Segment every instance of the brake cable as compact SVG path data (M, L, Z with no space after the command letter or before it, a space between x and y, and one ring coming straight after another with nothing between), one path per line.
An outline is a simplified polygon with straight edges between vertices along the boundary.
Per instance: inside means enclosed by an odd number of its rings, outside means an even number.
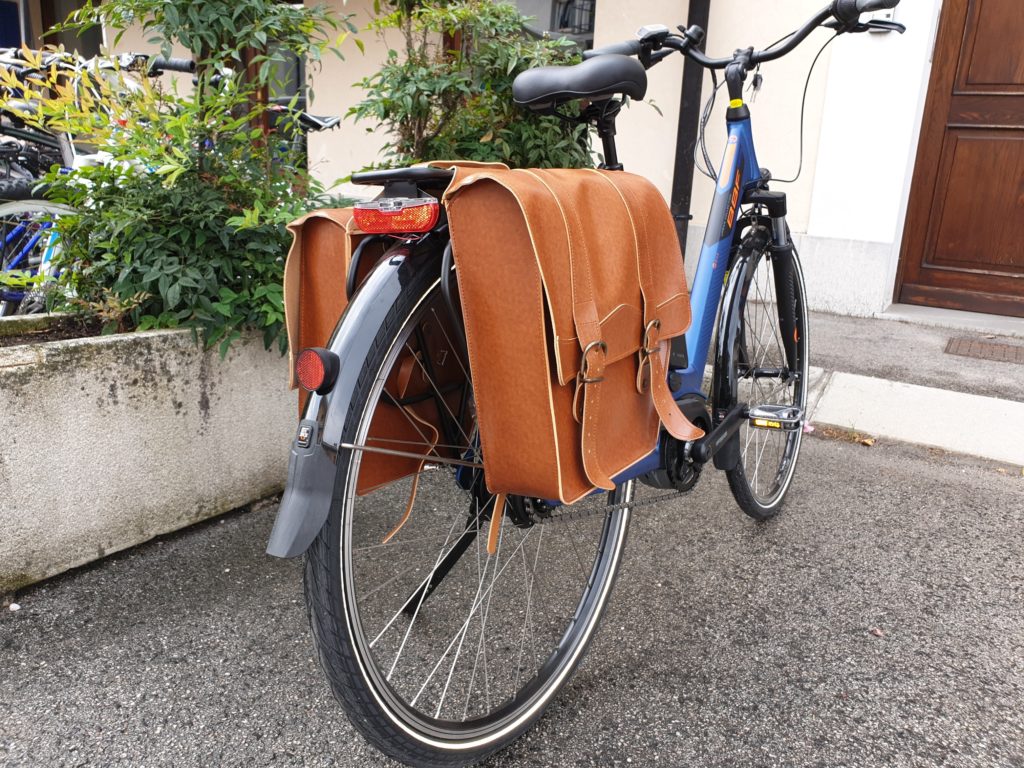
M822 45L812 62L806 78L801 103L800 129L799 127L800 141L799 162L796 174L790 179L772 179L779 183L793 183L797 181L802 173L804 156L805 130L805 114L806 102L810 80L816 64L824 51L842 32L837 31Z

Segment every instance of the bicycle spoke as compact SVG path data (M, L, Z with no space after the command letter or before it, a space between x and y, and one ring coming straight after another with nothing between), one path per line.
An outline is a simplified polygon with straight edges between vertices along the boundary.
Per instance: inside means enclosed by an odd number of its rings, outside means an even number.
M471 446L471 442L462 425L458 423L458 419L452 411L445 398L433 378L420 358L407 343L406 347L419 367L425 378L435 394L435 400L442 405L461 434L466 441L467 446ZM423 354L428 354L425 350Z

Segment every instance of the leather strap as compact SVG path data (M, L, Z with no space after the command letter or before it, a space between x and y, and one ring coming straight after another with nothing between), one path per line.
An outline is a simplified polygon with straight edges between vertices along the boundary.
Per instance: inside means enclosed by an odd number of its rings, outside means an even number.
M644 335L639 354L638 389L645 380L649 383L655 407L659 417L666 430L678 440L689 441L703 437L704 432L689 421L677 405L667 383L667 361L670 354L669 341L661 332L662 324L658 314L663 305L657 304L657 295L661 286L658 276L653 273L650 260L644 256L650 253L655 246L650 240L648 212L649 206L639 198L630 184L631 177L616 178L614 174L593 171L614 186L623 198L634 231L638 272L644 303ZM648 369L649 375L645 375L644 367Z
M506 494L500 493L494 497L494 505L490 522L487 545L487 551L488 555L493 555L496 553L500 530L503 518L506 499Z
M397 525L383 537L382 544L386 544L402 529L410 517L417 496L419 480L428 456L435 448L439 439L439 433L437 429L431 422L420 417L413 409L413 407L398 406L411 418L430 431L433 436L425 456L419 463L417 470L413 477L412 485L404 513ZM402 362L399 368L397 388L399 398L404 398L407 393L416 362L414 355L410 353Z
M580 347L584 353L576 383L575 399L579 398L579 389L584 386L582 421L582 457L587 476L596 487L612 491L616 484L601 466L597 449L599 444L598 431L601 424L601 393L608 348L601 337L600 317L595 299L590 255L586 243L586 234L580 217L574 206L572 194L560 194L563 178L540 170L525 171L539 179L551 192L561 212L568 235L574 320Z

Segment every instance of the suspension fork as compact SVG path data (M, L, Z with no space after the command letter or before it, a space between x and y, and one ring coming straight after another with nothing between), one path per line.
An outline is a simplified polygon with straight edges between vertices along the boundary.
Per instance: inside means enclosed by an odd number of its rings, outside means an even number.
M744 203L762 206L771 221L772 231L772 242L768 249L776 288L776 302L785 356L790 376L801 369L797 357L799 325L797 315L797 297L795 291L796 280L794 260L794 249L786 217L788 211L786 193L760 188L755 188L745 194Z
M795 289L796 282L794 260L794 249L784 216L772 219L773 233L773 243L770 247L771 260L776 289L776 302L787 365L791 376L800 370L797 350L799 341L800 325L797 318L798 304Z

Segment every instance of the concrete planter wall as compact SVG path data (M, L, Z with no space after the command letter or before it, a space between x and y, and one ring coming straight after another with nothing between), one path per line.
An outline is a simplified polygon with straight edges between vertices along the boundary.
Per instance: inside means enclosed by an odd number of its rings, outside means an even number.
M278 492L285 481L287 447L296 423L295 395L287 389L287 362L276 352L266 352L259 341L237 342L223 361L216 351L203 352L188 331L158 331L0 348L0 594Z

